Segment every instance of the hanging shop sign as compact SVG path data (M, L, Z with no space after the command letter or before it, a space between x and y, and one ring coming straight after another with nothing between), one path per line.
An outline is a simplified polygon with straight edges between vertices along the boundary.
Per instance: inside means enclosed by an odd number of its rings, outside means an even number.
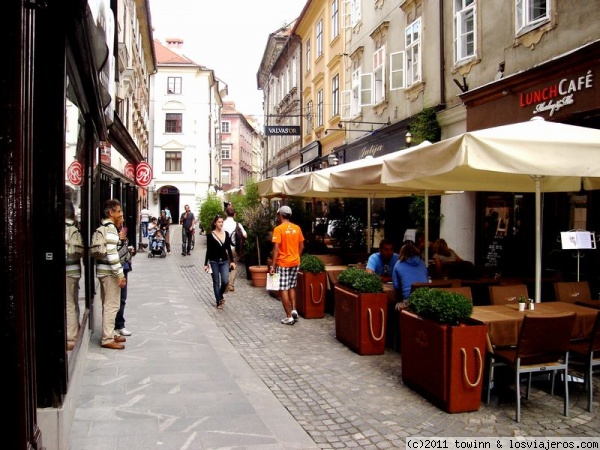
M102 141L100 144L100 159L102 163L109 165L111 164L111 145L110 143L106 141Z
M125 166L124 171L124 175L129 178L131 179L135 179L136 177L136 170L135 166L131 163L127 163Z
M135 175L136 184L140 186L145 187L151 183L153 175L151 166L147 162L143 161L138 164L136 168Z
M79 161L75 160L70 165L67 170L67 176L70 183L75 186L80 186L83 181L83 166Z
M266 125L265 128L265 134L268 136L285 135L296 136L300 136L301 133L300 126L270 126Z

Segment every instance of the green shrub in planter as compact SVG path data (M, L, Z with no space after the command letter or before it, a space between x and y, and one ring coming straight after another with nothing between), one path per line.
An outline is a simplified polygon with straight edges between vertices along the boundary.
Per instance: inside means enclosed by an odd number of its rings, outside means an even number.
M440 289L426 288L418 288L410 296L407 302L407 309L421 317L426 319L430 319L442 324L454 325L465 322L471 316L473 308L472 302L463 295L457 293L444 291Z
M370 273L355 267L351 267L341 272L338 278L338 283L361 293L379 293L383 292L383 284L378 274Z
M322 273L325 269L325 265L323 261L317 257L309 254L301 255L300 269L305 272L318 273Z

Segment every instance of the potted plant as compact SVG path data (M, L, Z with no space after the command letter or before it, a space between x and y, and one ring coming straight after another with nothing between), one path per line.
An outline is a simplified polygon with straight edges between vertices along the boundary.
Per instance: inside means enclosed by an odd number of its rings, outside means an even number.
M387 305L388 298L383 289L383 284L379 276L354 267L350 267L342 272L338 278L338 282L334 287L334 311L336 338L357 353L363 355L383 354L385 349L385 340Z
M472 313L472 304L464 295L433 288L419 288L412 293L407 302L407 308L401 312L401 339L402 373L403 382L446 411L452 413L478 410L480 408L486 345L487 326L470 318Z
M250 275L253 286L265 287L268 270L268 265L263 263L263 258L266 258L269 253L270 242L269 237L273 227L273 221L272 214L269 208L259 203L248 207L244 210L243 223L248 235L245 245L245 263Z
M298 313L306 319L324 318L325 312L325 298L327 286L327 278L324 262L316 256L309 254L304 254L301 258L300 269L298 275L298 282L296 288L296 297Z
M526 308L528 303L528 299L527 298L523 296L519 296L518 301L518 305L519 311L524 311Z

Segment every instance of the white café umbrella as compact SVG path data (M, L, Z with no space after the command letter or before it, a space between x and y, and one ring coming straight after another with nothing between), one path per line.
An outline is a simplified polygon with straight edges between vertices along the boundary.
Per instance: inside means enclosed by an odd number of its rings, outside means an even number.
M544 121L540 118L535 118L530 121L469 132L431 145L383 162L382 182L391 186L418 188L429 190L499 191L508 192L535 192L536 235L535 301L540 302L541 284L541 192L578 192L581 188L588 189L600 188L600 130Z

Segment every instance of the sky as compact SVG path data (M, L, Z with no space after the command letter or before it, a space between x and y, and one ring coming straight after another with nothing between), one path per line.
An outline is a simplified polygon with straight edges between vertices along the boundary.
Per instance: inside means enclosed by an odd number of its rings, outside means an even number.
M165 44L166 38L180 38L184 40L182 53L197 63L215 71L215 75L228 85L228 94L223 100L235 102L237 110L246 115L255 115L262 124L262 92L257 89L257 72L270 34L298 18L307 0L150 0L151 15L154 38Z

